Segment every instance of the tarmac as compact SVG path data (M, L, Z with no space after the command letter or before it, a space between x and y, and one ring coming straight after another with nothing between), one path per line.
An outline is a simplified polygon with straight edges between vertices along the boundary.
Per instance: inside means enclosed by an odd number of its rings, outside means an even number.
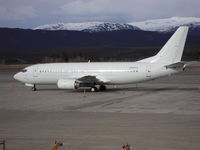
M132 145L134 150L199 150L200 144L200 92L197 90L200 85L200 67L187 68L185 72L179 74L139 84L122 85L116 87L112 86L108 86L108 90L104 92L94 92L96 93L86 92L85 97L82 90L63 90L57 89L56 85L46 85L38 86L36 92L31 91L29 87L26 87L21 83L13 79L14 72L4 71L0 73L0 139L6 139L6 149L11 150L48 150L54 142L56 140L64 142L64 146L59 150L66 150L66 145L68 150L120 150L122 145L128 143Z

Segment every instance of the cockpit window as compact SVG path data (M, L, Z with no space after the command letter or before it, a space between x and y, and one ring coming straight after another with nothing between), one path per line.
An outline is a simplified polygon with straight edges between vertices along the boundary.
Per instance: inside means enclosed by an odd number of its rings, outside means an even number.
M27 72L27 69L24 69L20 72Z

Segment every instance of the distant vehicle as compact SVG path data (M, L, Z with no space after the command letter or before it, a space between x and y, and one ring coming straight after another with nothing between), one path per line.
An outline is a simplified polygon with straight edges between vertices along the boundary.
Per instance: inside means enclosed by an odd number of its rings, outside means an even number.
M158 78L176 73L184 70L187 65L187 62L182 62L181 60L188 30L188 26L181 26L177 30L168 41L156 55L136 62L102 62L98 63L96 62L74 63L56 63L38 64L27 67L13 76L18 81L25 83L26 86L31 86L33 91L36 91L36 85L47 84L57 84L57 87L61 89L71 89L88 88L88 86L93 93L98 90L102 91L106 91L106 85L113 85L124 84L137 83Z

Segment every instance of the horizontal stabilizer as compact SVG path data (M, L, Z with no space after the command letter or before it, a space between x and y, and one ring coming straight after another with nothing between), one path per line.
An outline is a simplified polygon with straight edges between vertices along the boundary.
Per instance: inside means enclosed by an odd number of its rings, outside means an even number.
M197 62L198 61L192 61L186 62L183 61L179 62L168 65L164 66L167 68L175 69L176 68L185 68L185 67L193 64Z
M185 62L185 66L187 66L197 63L197 61L187 61L189 62Z
M177 62L179 63L174 63L166 66L164 67L174 69L177 68L182 68L186 65L185 64L184 62Z

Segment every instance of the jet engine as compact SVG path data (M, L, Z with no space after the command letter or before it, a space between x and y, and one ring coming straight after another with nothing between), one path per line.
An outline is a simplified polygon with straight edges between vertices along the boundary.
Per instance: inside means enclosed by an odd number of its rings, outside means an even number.
M63 89L77 89L83 87L92 87L96 84L93 82L85 82L87 83L83 82L78 81L80 80L68 79L62 79L58 80L57 84L58 88Z
M57 84L58 88L63 89L77 89L76 85L76 81L73 79L61 79L59 80L58 80Z

